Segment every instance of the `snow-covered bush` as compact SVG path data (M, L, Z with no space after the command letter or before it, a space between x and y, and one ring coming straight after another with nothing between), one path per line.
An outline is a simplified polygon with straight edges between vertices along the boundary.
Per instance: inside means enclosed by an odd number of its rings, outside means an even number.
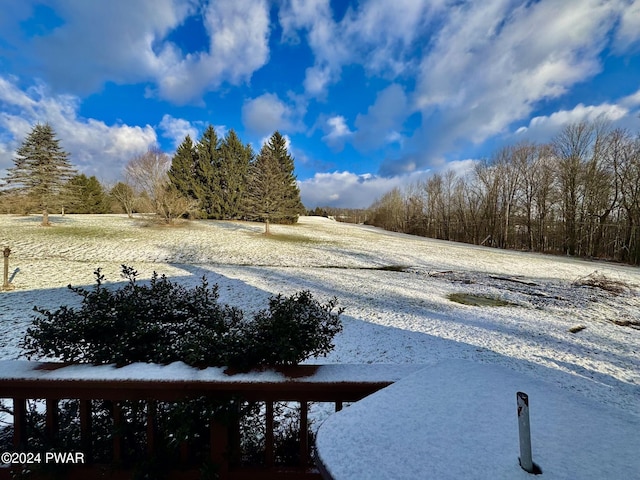
M179 360L196 367L221 366L244 369L255 367L296 364L312 356L326 355L333 347L332 339L342 328L339 316L342 310L335 311L336 299L321 305L308 290L286 297L280 295L270 298L268 309L257 312L251 320L246 319L242 310L218 303L218 285L209 286L204 277L200 285L190 289L154 273L148 285L137 282L137 273L133 268L122 265L122 274L128 281L123 287L114 289L104 286L105 278L99 269L95 272L96 282L92 289L68 286L83 299L79 308L63 306L54 311L37 308L32 327L28 329L23 345L28 357L53 357L68 362L124 365L136 362L168 363Z

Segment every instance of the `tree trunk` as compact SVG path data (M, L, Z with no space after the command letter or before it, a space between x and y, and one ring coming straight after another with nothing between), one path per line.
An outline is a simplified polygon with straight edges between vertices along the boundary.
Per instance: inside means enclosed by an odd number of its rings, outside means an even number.
M269 219L267 218L265 221L265 230L264 235L270 235L269 223Z

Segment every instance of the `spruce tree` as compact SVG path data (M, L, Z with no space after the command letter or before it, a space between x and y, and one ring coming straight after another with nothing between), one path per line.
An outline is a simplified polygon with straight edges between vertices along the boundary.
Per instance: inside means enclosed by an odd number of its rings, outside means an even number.
M297 222L299 215L305 213L305 209L301 201L299 189L294 171L294 159L289 153L286 144L286 139L276 130L268 143L268 146L278 160L283 178L284 197L283 200L283 215L279 220L280 223L287 223L291 224Z
M168 172L169 179L178 192L188 198L197 199L197 190L198 190L196 173L198 160L198 152L190 136L188 134L177 149L175 154L172 159L171 166Z
M84 174L73 176L66 185L63 193L64 197L65 210L69 213L86 214L97 214L106 213L109 209L109 204L107 196L102 186L95 176L88 177Z
M74 175L75 171L68 160L69 154L61 148L53 130L49 124L37 124L16 151L15 166L9 169L5 180L10 190L29 197L35 201L43 212L42 225L49 225L48 215L49 211L56 203L57 198L67 181Z
M294 162L287 149L284 137L277 130L262 148L256 159L250 166L248 189L245 202L245 213L247 217L265 222L265 234L269 234L269 223L295 223L301 211L302 206L294 172Z
M196 147L197 151L197 162L195 174L197 180L196 185L196 197L199 201L204 214L208 218L218 219L222 218L222 200L219 186L220 182L221 165L219 152L220 142L214 128L210 125L205 131L201 137Z
M249 165L253 158L254 154L250 145L243 145L239 138L233 129L227 134L220 147L220 164L222 168L220 172L221 208L222 217L229 219L239 218L242 213L242 204L246 188Z

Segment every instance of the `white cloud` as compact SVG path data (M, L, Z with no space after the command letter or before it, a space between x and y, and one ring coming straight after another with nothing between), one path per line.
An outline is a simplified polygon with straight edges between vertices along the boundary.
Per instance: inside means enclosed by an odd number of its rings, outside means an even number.
M339 41L340 35L338 27L334 21L329 0L289 0L283 4L279 11L279 21L282 26L284 39L299 41L298 30L305 30L308 44L315 54L315 60L314 65L306 70L306 76L304 82L305 91L313 97L323 97L328 85L338 80L341 66L349 56L349 46Z
M566 125L583 121L592 122L602 120L609 122L612 126L621 127L625 127L634 122L637 124L637 119L622 103L616 104L605 103L598 105L589 105L579 104L571 110L561 110L547 116L539 116L532 118L527 126L520 127L516 132L516 136L524 137L529 140L533 141L544 142L548 141L559 132Z
M162 119L159 125L163 137L171 139L173 142L174 147L178 147L184 140L188 134L195 143L198 139L198 128L188 120L175 118L168 114L165 114Z
M291 106L282 101L276 94L267 93L258 97L251 99L245 101L242 107L242 121L245 127L254 133L262 136L271 135L274 131L279 130L296 131L302 128L300 119L304 106L300 107L295 105Z
M366 113L356 115L355 122L355 131L350 130L344 117L340 115L333 116L319 121L320 127L325 134L321 139L334 150L341 150L347 141L351 142L358 150L366 152L394 144L402 146L405 140L404 136L401 132L404 122L411 112L409 106L406 94L401 86L397 84L392 84L379 92L373 104L368 108Z
M414 67L409 57L414 51L416 41L428 31L427 26L430 19L445 6L446 1L396 0L379 0L375 1L362 2L357 10L350 9L341 23L341 30L344 30L346 39L356 45L360 57L364 59L364 65L370 72L391 78L395 77Z
M387 177L382 177L369 174L360 175L346 171L331 173L317 173L311 178L299 182L303 204L308 208L314 208L318 206L330 206L346 208L367 208L378 198L395 187L403 187L426 177L427 171L417 171L410 174Z
M188 54L176 62L173 54L168 54L169 65L163 66L157 73L160 96L182 104L198 98L203 92L214 89L225 81L235 85L250 79L252 73L267 63L269 56L268 39L270 31L269 22L269 10L266 0L218 0L209 2L204 15L205 26L210 36L210 50L196 55Z
M249 80L253 72L264 65L268 60L269 10L266 0L212 0L202 9L198 0L142 0L134 2L123 0L114 0L107 2L68 1L56 3L56 12L65 22L49 34L36 38L20 47L31 53L56 89L84 94L99 90L105 82L126 83L152 82L156 85L148 90L162 98L180 104L200 101L203 93L216 88L224 82L236 84ZM207 51L184 53L166 38L172 31L180 27L190 15L200 15L210 40Z
M635 0L629 5L623 9L618 29L616 33L616 41L615 46L616 50L623 52L631 48L638 47L638 43L640 42L640 0Z
M475 166L479 161L475 159L465 159L463 160L456 160L447 162L441 165L442 166L436 170L443 173L449 171L453 171L458 177L462 177L474 171Z
M62 148L69 152L71 162L85 174L94 175L103 180L113 180L119 177L123 166L134 156L142 153L155 144L157 139L154 129L148 125L143 127L118 124L110 126L99 120L79 118L77 114L79 103L78 98L70 95L51 95L44 84L37 84L24 91L18 88L11 79L0 77L0 106L2 110L0 117L0 132L5 132L0 139L0 169L5 169L13 165L12 154L36 123L50 123L56 133Z
M313 97L325 98L326 94L326 90L329 84L337 80L337 76L331 68L325 65L323 66L316 65L306 69L303 84L306 92Z
M546 0L522 3L515 7L510 0L488 0L481 2L459 2L450 6L442 17L442 24L431 40L431 47L422 60L412 101L422 114L423 125L413 136L410 146L413 151L421 152L416 167L422 168L435 158L468 142L479 143L506 131L515 122L528 117L540 103L562 96L577 83L589 79L601 71L600 54L607 46L609 35L621 12L623 1L603 2L599 0Z
M342 149L346 140L353 135L353 133L346 124L346 120L342 115L337 115L329 118L324 122L323 129L326 133L322 138L323 141L333 149L338 151Z
M283 30L283 39L297 43L300 39L299 31L304 31L309 45L314 54L314 65L307 69L304 84L305 90L310 96L323 98L328 87L340 79L342 67L354 63L363 65L369 73L392 79L414 68L411 56L416 50L416 40L428 30L426 26L430 18L443 7L444 1L412 0L381 0L361 2L356 10L349 7L343 19L338 22L334 19L329 0L290 0L285 2L279 12L279 20Z
M624 107L627 108L631 109L636 108L640 106L640 90L638 90L638 91L632 94L621 99L619 103Z
M402 125L410 113L407 98L401 86L397 84L392 84L378 94L374 103L369 108L366 114L358 114L355 120L356 131L354 135L354 145L360 150L373 150L390 143L401 142L402 137L398 130L402 130Z

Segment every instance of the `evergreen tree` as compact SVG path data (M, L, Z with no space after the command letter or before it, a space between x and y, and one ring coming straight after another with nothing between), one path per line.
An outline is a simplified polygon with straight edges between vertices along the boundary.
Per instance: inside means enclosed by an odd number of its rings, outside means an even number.
M201 209L207 218L219 219L222 218L222 200L219 186L222 167L220 159L220 142L214 128L210 125L205 131L201 137L196 147L197 153L197 163L195 171L195 175L197 179L196 186L196 198L199 200Z
M102 186L95 176L87 177L84 173L71 178L65 187L64 192L66 210L68 213L89 214L97 214L106 213L109 208L109 202Z
M198 161L198 152L190 136L187 135L176 151L172 159L171 166L168 172L169 179L178 192L186 197L194 199L197 199L198 181L196 176L196 172Z
M6 180L9 189L17 193L26 195L36 201L43 213L42 225L49 225L48 216L49 209L55 205L58 195L68 180L74 175L75 171L68 160L68 153L62 150L52 128L49 124L37 124L16 151L15 166L9 169Z
M245 212L247 217L257 219L265 222L265 234L269 234L269 226L270 222L281 223L294 223L303 209L294 173L294 162L287 149L284 137L277 130L261 149L260 153L250 167L248 189L245 202Z
M235 219L241 216L243 199L246 189L249 165L253 158L254 154L250 145L243 145L239 138L233 129L227 134L220 147L220 156L221 172L220 170L221 211L223 218Z
M300 198L300 193L294 171L294 159L289 153L286 144L286 140L277 130L272 136L267 144L272 153L278 160L283 177L283 186L285 193L283 200L283 209L284 215L279 219L279 223L287 223L291 224L297 222L299 215L304 214L306 210L303 205Z

